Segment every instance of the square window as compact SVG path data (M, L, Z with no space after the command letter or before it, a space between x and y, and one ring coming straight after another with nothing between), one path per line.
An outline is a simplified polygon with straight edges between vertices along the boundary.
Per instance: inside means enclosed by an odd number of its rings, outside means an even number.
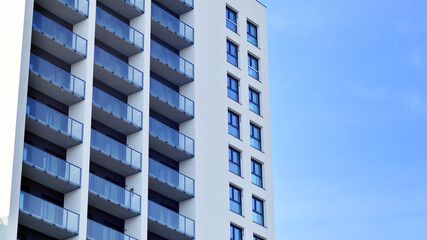
M229 75L227 75L227 81L228 93L228 97L229 97L234 100L238 102L239 102L239 84L238 80L233 77Z
M229 171L230 171L240 176L241 174L241 167L240 165L241 153L233 148L229 147Z
M249 88L249 109L259 115L260 113L260 94L256 91L251 88Z
M263 226L264 226L264 211L263 201L255 197L252 197L252 205L253 217L253 221Z
M230 111L228 111L228 130L229 134L230 134L238 138L240 138L240 131L239 127L240 121L240 117L236 114Z
M259 80L259 68L258 59L253 56L250 54L248 54L248 73L249 75L257 80Z
M227 61L231 63L232 64L237 67L238 65L238 46L230 41L228 39L227 42Z
M235 187L230 185L229 189L230 191L230 210L240 215L242 214L242 209L241 194L241 190Z
M252 160L251 163L251 182L260 187L263 187L262 174L262 164L259 163L259 162Z
M237 13L228 7L226 7L226 24L227 28L228 28L233 31L237 33Z
M251 43L256 46L258 46L258 41L257 36L258 38L257 31L257 26L248 21L247 22L247 40Z
M240 228L231 224L230 227L230 240L242 240L243 238L243 230Z
M251 146L255 147L256 149L261 150L261 129L255 125L251 123L250 126L250 142Z

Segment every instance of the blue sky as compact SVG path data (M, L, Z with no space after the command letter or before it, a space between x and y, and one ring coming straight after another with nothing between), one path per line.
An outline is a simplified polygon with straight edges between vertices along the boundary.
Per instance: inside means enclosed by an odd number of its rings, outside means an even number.
M427 240L427 1L419 0L262 0L268 7L269 68L270 78L275 204L276 240Z

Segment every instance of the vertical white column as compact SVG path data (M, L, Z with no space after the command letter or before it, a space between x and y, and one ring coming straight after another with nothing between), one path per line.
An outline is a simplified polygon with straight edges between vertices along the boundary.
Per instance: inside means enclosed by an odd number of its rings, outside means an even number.
M77 240L77 239L82 240L86 239L87 233L87 222L88 200L89 178L90 154L91 124L93 73L94 51L95 33L96 5L96 1L89 1L89 10L88 19L82 21L74 25L73 31L83 37L87 40L87 58L72 65L71 73L84 80L85 82L85 100L69 107L69 116L83 123L83 143L67 150L67 154L66 158L69 162L81 167L81 188L64 195L64 207L79 214L79 235L70 239Z

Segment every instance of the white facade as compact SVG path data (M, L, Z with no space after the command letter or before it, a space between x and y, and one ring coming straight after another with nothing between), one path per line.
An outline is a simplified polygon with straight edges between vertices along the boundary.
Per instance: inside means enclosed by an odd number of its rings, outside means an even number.
M88 217L97 222L117 221L117 231L136 239L207 239L229 239L231 225L242 228L244 240L252 240L254 236L264 239L274 240L274 222L268 77L266 8L256 0L193 0L158 0L156 4L167 10L158 21L152 13L152 0L144 0L141 11L122 0L89 0L87 15L73 12L69 13L58 7L74 8L63 4L64 0L28 0L0 4L3 13L0 24L9 37L2 40L1 68L5 83L0 94L3 119L1 124L3 157L0 174L0 239L17 239L18 233L28 236L40 232L58 239L87 239L93 230L88 225ZM46 147L58 145L59 158L81 169L79 186L68 183L49 181L49 172L23 162L28 153L24 149L24 143L32 144L38 138L47 140ZM49 214L41 217L23 210L22 192L39 192L46 187L55 189L52 194L58 196L59 206L79 215L77 231L56 227L49 223ZM62 68L85 82L83 98L65 89L58 90L48 82L41 84L37 74L29 72L31 52L56 64L64 62ZM29 112L27 96L64 109L66 115L82 124L82 141L59 131L45 124L47 117L34 120ZM50 17L87 41L86 54L67 53L69 47L54 44L61 41L32 28L35 11ZM107 197L114 195L112 189L107 193L91 192L90 176L105 170L118 178L118 185L123 182L124 201L122 205ZM97 5L126 22L133 28L144 35L143 50L139 48L137 38L103 27L97 19ZM105 59L95 59L95 46L100 46L142 72L143 76L142 86L138 86L137 75L128 75L128 67L119 78L121 68L111 70L94 63ZM99 150L94 147L92 128L123 141L124 158L116 157L114 146ZM116 114L116 108L96 105L95 86L135 108ZM194 73L189 65L184 69L182 61L173 69L174 55L164 59L154 56L151 41L159 42L193 65ZM242 213L238 214L230 210L230 184L241 190ZM180 93L178 101L163 91L156 95L150 82L150 76ZM253 221L252 197L263 201L264 226ZM227 74L239 81L239 102L227 97ZM240 152L240 176L229 170L229 146ZM239 139L228 133L228 110L239 115ZM262 188L251 182L251 159L262 164ZM227 39L238 46L238 67L227 62ZM251 146L250 123L261 128L261 151ZM249 109L249 87L260 94L260 115ZM161 153L157 160L176 170L149 174L152 159ZM258 59L259 81L248 75L248 53ZM226 7L237 13L237 33L226 27ZM257 26L258 47L247 40L247 21ZM150 116L179 131L166 131L162 124L157 133ZM142 112L142 128L138 128L139 119L125 120L129 113ZM181 217L161 208L154 210L152 201L179 212ZM140 203L135 209L126 199L140 195ZM175 32L176 22L165 15L178 17L182 22ZM183 103L194 102L194 111L182 107ZM183 31L183 22L194 28L194 41L188 27ZM102 236L97 232L99 239L114 239L112 233ZM142 156L129 158L129 151ZM194 191L189 188L193 179ZM189 184L183 186L182 178ZM129 1L137 5L140 1ZM72 20L76 16L82 20Z

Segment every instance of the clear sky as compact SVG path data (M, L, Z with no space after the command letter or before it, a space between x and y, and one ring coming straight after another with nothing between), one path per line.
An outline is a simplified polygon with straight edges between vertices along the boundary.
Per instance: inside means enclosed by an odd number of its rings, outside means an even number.
M269 67L270 78L275 204L276 240L427 240L427 0L262 0L268 7Z

